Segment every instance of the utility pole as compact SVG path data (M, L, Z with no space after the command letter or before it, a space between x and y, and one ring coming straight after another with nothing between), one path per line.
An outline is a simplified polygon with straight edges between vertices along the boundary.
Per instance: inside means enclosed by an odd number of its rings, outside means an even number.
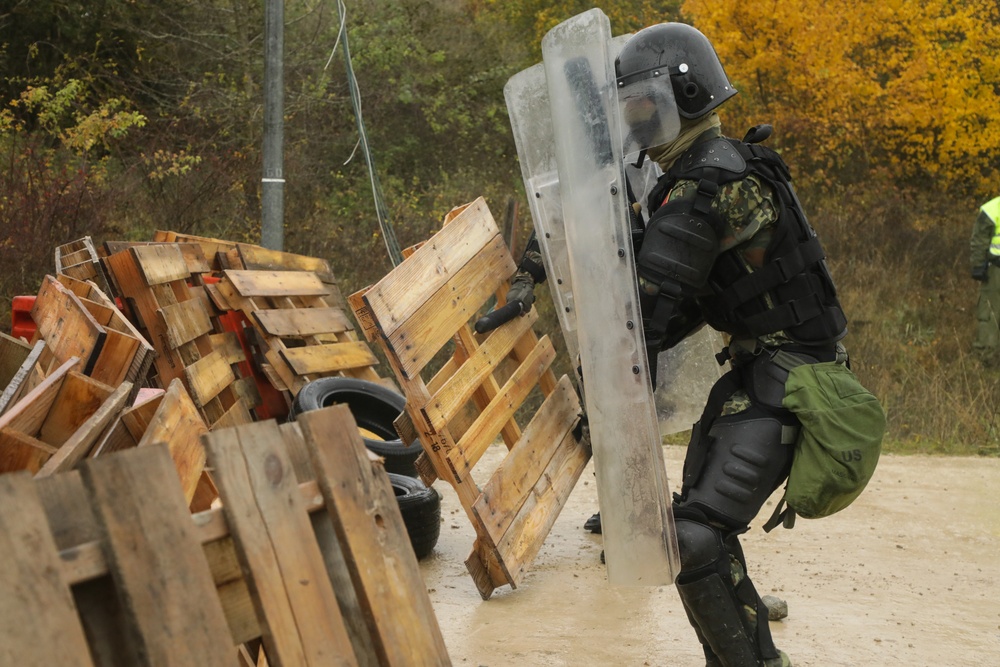
M262 213L261 246L273 250L283 250L284 177L283 170L283 14L284 0L265 0L265 37L264 118L262 198Z

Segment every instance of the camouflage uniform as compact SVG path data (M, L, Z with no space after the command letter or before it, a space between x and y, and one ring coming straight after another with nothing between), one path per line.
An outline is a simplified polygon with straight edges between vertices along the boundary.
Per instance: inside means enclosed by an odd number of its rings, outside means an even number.
M1000 323L997 318L1000 314L1000 268L997 264L1000 259L990 253L991 241L996 232L996 226L992 218L984 211L980 210L975 220L970 241L970 268L972 277L982 282L976 310L977 326L973 349L984 361L995 363L1000 362Z

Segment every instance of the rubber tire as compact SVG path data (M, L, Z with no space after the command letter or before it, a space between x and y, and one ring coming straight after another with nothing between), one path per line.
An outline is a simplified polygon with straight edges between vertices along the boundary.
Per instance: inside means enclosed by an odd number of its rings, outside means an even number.
M327 377L310 382L303 386L294 399L291 411L292 418L301 413L337 404L347 404L358 426L375 434L383 439L362 438L368 449L384 458L386 471L415 478L419 476L414 464L422 449L418 442L410 446L403 445L392 423L405 410L405 397L379 384L361 379L340 377Z
M389 480L395 493L400 512L416 557L419 561L429 555L439 539L441 524L441 496L433 487L428 487L419 479L393 473L388 473Z

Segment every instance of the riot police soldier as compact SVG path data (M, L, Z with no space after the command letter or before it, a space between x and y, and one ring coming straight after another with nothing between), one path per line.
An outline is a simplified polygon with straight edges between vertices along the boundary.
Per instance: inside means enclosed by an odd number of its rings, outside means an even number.
M789 666L788 656L775 648L769 631L767 610L749 577L739 539L771 494L786 480L800 423L782 404L788 371L799 364L847 360L841 341L847 326L818 238L808 223L790 181L789 170L777 153L759 143L771 134L770 126L753 127L741 141L722 136L716 108L736 94L710 41L694 27L669 22L644 29L628 39L615 63L622 125L628 132L626 153L656 161L664 173L646 201L650 216L635 260L650 369L656 369L656 356L706 324L727 335L730 343L720 356L732 368L714 385L700 420L694 425L684 465L682 487L672 502L681 561L676 587L710 667ZM519 271L516 296L522 299L544 272ZM598 514L586 526L599 532Z
M715 108L736 94L709 40L697 30L684 24L666 23L643 29L627 42L615 63L624 123L647 144L657 127L657 110L649 104L668 83L681 119L682 132L669 143L645 151L665 172L647 205L652 213L636 260L649 354L673 344L705 322L730 337L727 355L732 368L714 387L700 421L694 426L684 466L682 489L673 502L682 567L675 585L703 648L708 666L788 665L788 657L775 648L768 629L767 610L749 578L738 537L789 473L798 419L781 405L788 371L794 365L834 360L845 354L838 342L846 333L846 319L838 301L819 240L808 223L792 187L787 166L775 152L757 143L771 134L768 125L752 129L742 142L723 137Z

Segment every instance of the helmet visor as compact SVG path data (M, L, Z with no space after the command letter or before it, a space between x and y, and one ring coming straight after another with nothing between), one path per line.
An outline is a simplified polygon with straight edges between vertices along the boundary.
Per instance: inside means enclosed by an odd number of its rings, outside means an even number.
M655 76L635 80L625 85L618 86L617 91L623 138L623 154L626 158L643 150L670 142L678 136L680 128L680 121L669 75L664 71L663 76Z

